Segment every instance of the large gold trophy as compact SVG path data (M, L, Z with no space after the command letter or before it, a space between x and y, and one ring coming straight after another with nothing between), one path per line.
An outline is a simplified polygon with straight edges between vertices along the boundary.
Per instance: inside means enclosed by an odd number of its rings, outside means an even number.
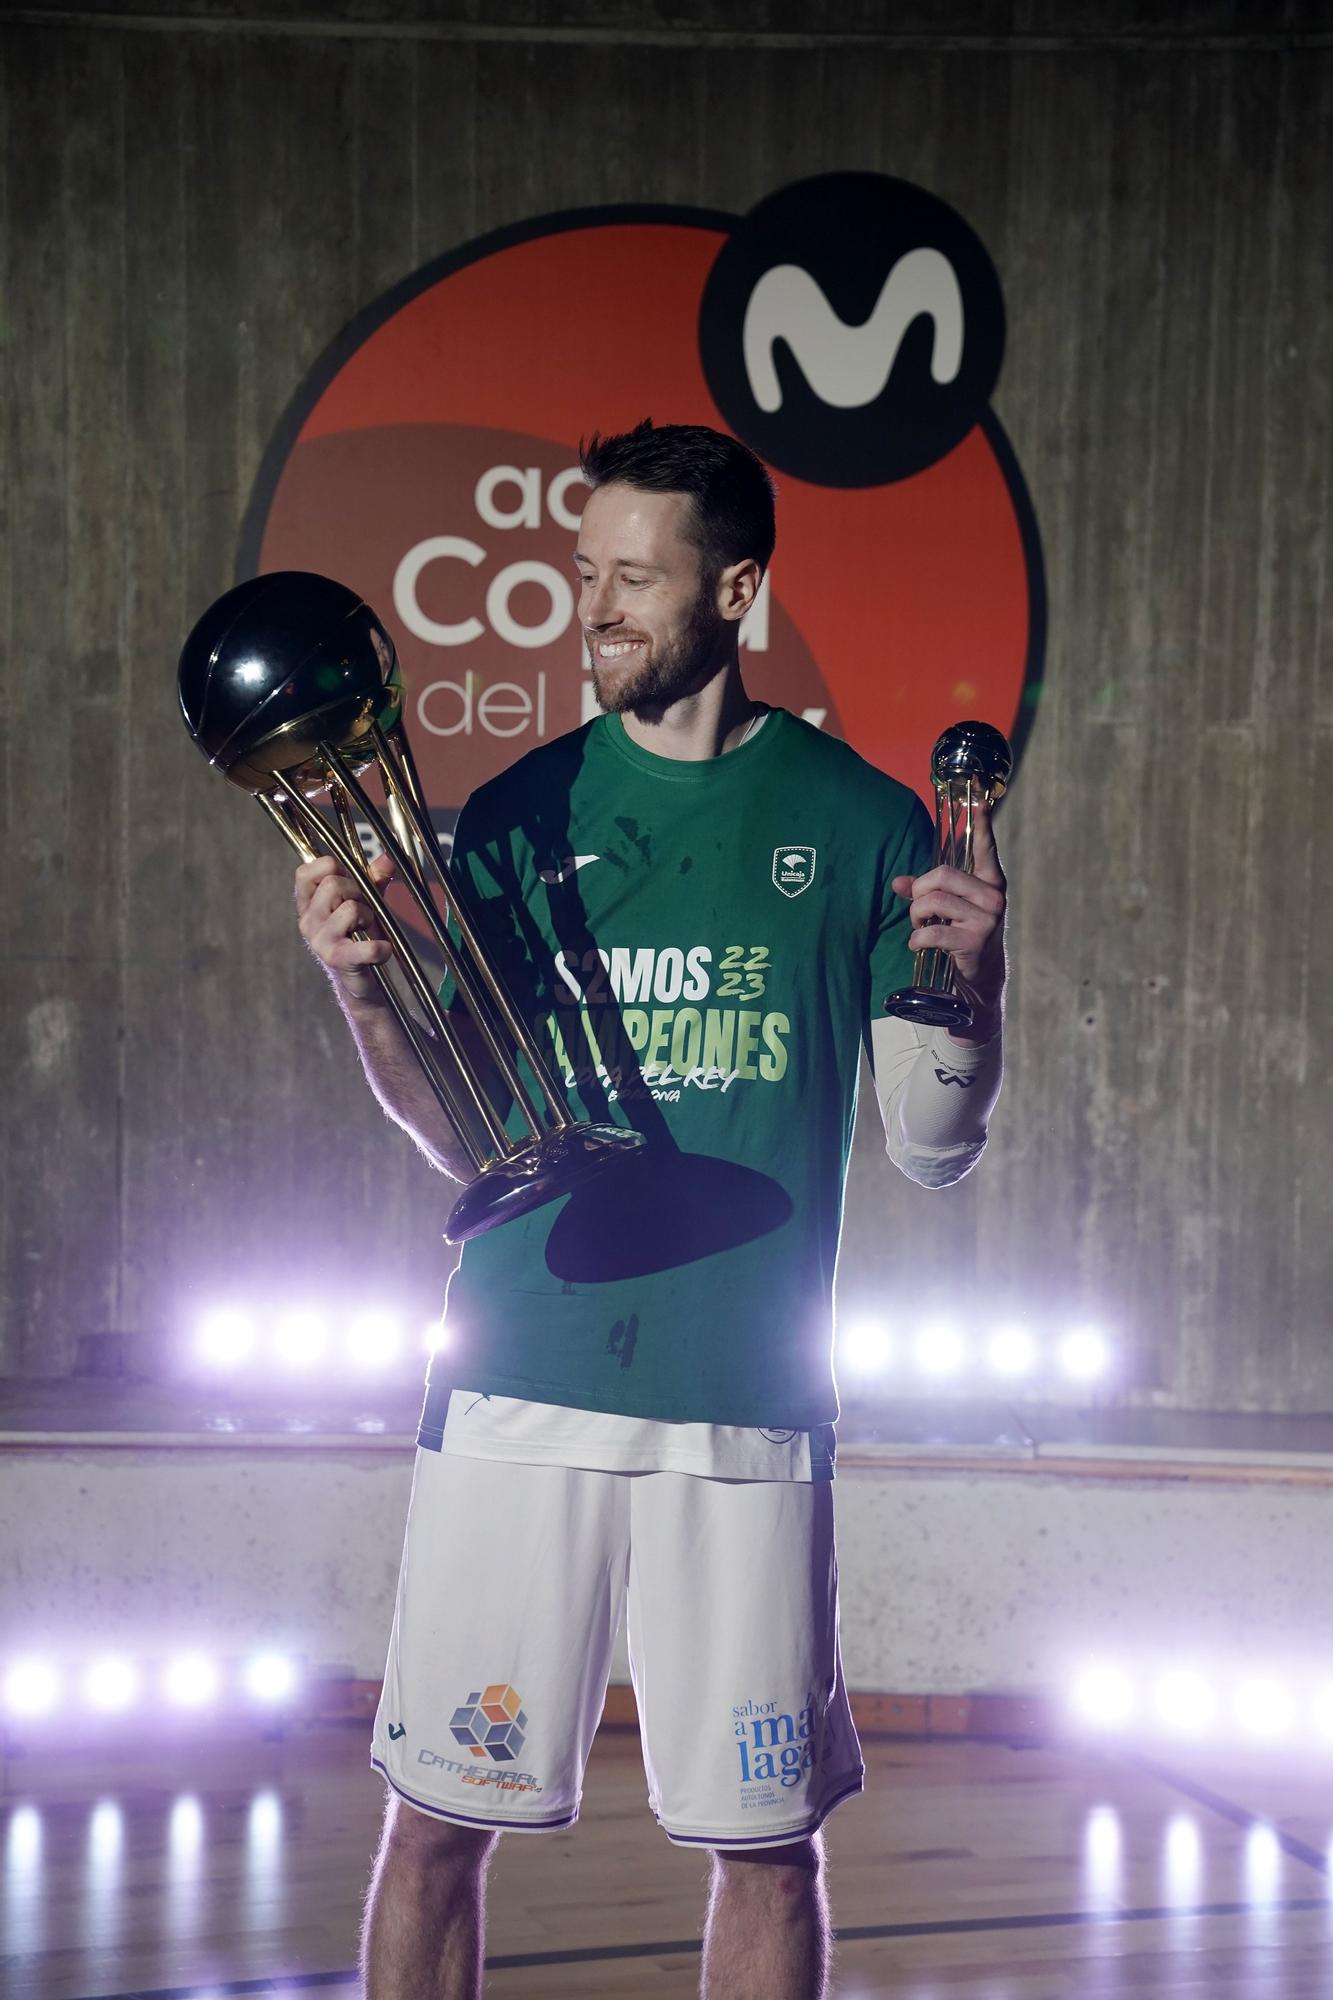
M373 911L395 956L373 970L438 1103L457 1134L475 1174L453 1206L444 1233L451 1242L463 1241L552 1200L642 1147L642 1134L624 1127L577 1122L531 1031L493 966L456 878L444 864L401 720L403 692L394 643L375 613L352 589L310 572L278 572L245 582L218 599L196 624L181 653L178 688L186 726L215 769L256 797L304 861L332 853ZM454 1006L447 1009L365 863L357 821L370 826L438 946L453 982ZM488 1061L479 1064L459 1030L456 1007L468 1017ZM361 781L373 771L383 796L378 804Z
M1001 732L985 722L970 720L957 723L941 735L933 748L931 771L936 807L935 865L949 865L970 873L973 867L974 808L980 801L991 807L1005 792L1014 765L1011 747ZM962 1030L973 1024L972 1006L955 990L952 957L942 948L928 947L916 952L912 985L888 995L883 1002L886 1013L926 1025Z

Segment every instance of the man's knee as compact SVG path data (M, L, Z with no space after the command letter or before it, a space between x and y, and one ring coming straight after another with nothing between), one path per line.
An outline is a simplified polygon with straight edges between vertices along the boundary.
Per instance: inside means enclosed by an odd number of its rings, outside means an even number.
M764 1903L771 1909L798 1908L819 1892L824 1852L821 1835L815 1834L803 1841L758 1849L714 1849L713 1858L716 1886L725 1893L745 1896Z
M391 1790L388 1794L381 1851L387 1862L459 1875L479 1874L484 1869L499 1836L493 1831L460 1826L417 1809Z

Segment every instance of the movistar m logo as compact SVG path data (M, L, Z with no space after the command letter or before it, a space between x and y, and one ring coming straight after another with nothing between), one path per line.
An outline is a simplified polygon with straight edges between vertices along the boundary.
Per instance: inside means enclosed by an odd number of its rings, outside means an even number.
M782 406L783 392L773 357L777 341L785 342L814 392L826 404L839 409L861 408L877 400L886 386L908 327L924 314L932 323L931 375L937 384L953 382L960 369L964 329L963 299L952 263L939 250L921 246L900 257L890 269L868 320L851 327L837 315L815 278L803 266L787 263L770 268L754 287L745 316L742 339L746 371L754 398L762 412L774 413Z

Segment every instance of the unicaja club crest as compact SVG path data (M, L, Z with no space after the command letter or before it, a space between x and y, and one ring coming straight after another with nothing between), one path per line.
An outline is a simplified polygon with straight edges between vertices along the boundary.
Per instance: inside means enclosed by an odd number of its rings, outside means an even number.
M814 878L816 865L816 851L812 846L800 845L779 846L774 853L772 872L772 879L776 887L788 898L794 898L809 887Z

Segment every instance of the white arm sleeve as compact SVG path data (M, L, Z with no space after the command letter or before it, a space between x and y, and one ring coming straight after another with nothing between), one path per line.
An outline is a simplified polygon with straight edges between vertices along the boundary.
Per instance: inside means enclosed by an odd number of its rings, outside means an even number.
M875 1091L885 1129L889 1157L906 1176L924 1187L939 1188L960 1180L979 1159L985 1145L989 1115L997 1099L1002 1078L1001 1036L977 1048L952 1042L946 1029L920 1029L908 1021L887 1015L871 1023L871 1057Z

